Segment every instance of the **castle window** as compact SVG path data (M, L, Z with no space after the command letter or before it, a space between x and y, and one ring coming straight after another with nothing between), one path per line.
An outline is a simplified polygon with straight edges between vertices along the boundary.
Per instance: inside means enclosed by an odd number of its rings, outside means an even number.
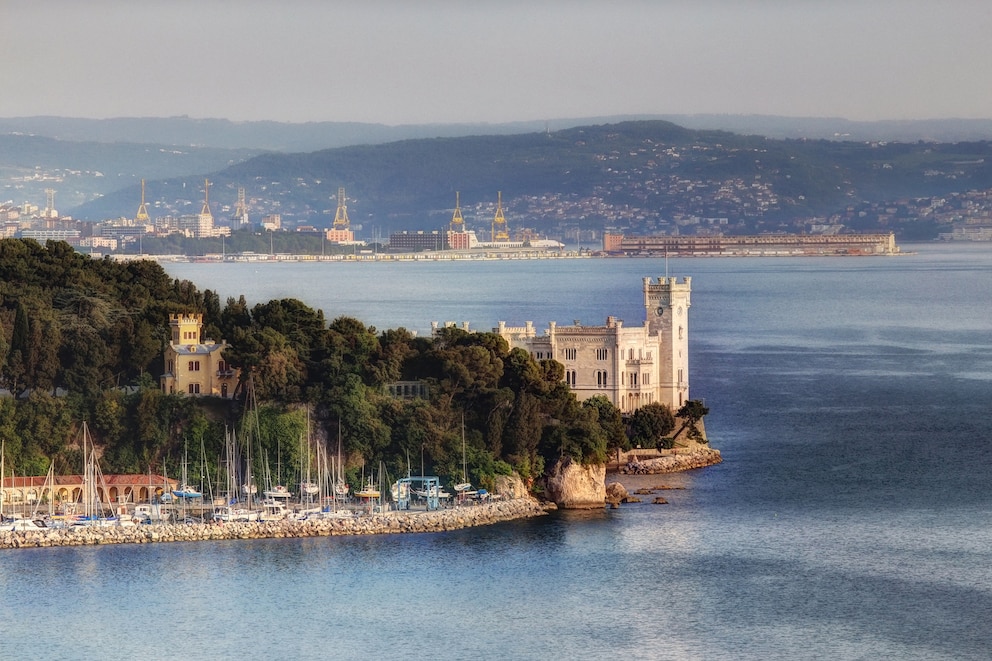
M200 371L200 360L190 360L188 367L189 371Z
M607 372L602 370L596 372L597 386L604 387L607 385Z
M684 328L680 326L678 330L678 337L680 340L683 339L684 335Z
M650 384L650 373L645 372L647 373L644 373L642 379L642 384L646 386Z
M565 372L566 379L566 383L570 386L576 386L576 372L573 370L569 370Z
M602 348L596 350L596 356L597 360L608 360L608 349Z
M575 360L577 356L577 348L568 348L564 350L564 355L566 360Z
M200 383L191 383L188 387L189 394L200 394Z
M628 360L633 360L634 358L634 350L632 347L628 352Z

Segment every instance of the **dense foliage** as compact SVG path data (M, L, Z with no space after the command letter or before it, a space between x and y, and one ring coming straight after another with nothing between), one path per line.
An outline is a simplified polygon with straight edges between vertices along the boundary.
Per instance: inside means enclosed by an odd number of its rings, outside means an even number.
M105 472L166 471L175 477L183 457L194 456L203 476L213 475L223 451L227 429L250 439L274 474L277 464L285 477L301 465L302 438L308 433L334 451L339 433L353 472L383 464L391 478L419 469L461 482L463 459L469 466L468 480L484 485L495 475L515 470L526 479L538 478L549 463L567 455L584 462L603 462L608 449L628 444L619 412L603 397L579 404L563 380L563 367L555 361L535 361L525 350L510 349L499 335L444 328L431 338L416 337L402 328L379 332L350 317L326 320L323 313L291 298L250 305L243 297L222 303L211 290L200 292L189 281L171 280L156 262L93 260L62 243L0 240L0 379L9 396L0 397L0 437L6 440L6 458L17 474L43 474L53 460L59 473L80 472L79 429L84 420L102 452ZM224 357L242 371L237 400L164 394L156 383L168 337L168 314L177 312L202 313L205 338L225 339L231 344ZM422 384L426 396L404 399L390 396L387 385L400 381Z

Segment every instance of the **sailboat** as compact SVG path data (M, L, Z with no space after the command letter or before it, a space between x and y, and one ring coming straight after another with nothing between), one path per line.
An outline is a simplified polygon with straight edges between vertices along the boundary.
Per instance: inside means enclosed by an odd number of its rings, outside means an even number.
M463 457L463 481L454 485L453 489L461 495L464 495L472 489L472 484L467 479L466 446L465 436L464 417L463 415L461 428Z
M181 471L181 481L178 487L172 491L172 495L176 498L185 499L195 499L202 498L202 492L198 489L194 488L188 484L188 454L184 448L184 458Z
M312 481L311 472L311 464L313 445L311 430L310 415L310 410L308 405L307 409L306 426L306 433L305 437L301 433L300 444L301 448L300 459L301 463L300 470L300 500L302 504L305 501L312 501L314 496L320 495L320 483ZM317 459L317 472L320 473L320 457L318 454Z
M341 422L339 418L338 434L337 466L336 464L337 475L335 480L334 489L335 494L340 497L346 497L351 487L346 482L344 478L342 458L342 449Z
M81 441L84 464L83 482L80 497L83 511L82 516L73 521L73 525L98 526L113 525L117 523L117 518L104 518L101 496L107 494L107 489L96 456L95 449L89 436L87 424L84 420L82 427L82 441Z
M370 475L363 489L355 493L356 496L363 499L377 499L380 497L381 493L374 481L372 476Z

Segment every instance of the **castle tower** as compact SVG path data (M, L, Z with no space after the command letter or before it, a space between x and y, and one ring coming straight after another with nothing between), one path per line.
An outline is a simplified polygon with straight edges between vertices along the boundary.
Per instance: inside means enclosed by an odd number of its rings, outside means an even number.
M146 207L145 198L145 180L141 179L141 202L134 221L135 225L147 225L152 223Z
M448 229L452 232L464 232L465 228L464 221L460 207L459 192L456 191L456 206Z
M176 345L200 344L202 325L202 314L171 314L170 319L171 344Z
M492 224L492 242L503 241L508 241L509 237L506 222L501 204L501 190L498 194L498 206Z
M350 222L347 214L347 210L345 194L345 188L341 186L338 190L337 201L337 208L333 224L332 229L337 230L349 230L350 226Z
M674 413L689 399L688 329L688 312L691 302L691 277L685 277L681 283L674 277L663 277L654 282L649 278L644 278L643 283L644 302L646 310L645 324L650 335L658 337L659 354L659 389L662 402L668 404Z

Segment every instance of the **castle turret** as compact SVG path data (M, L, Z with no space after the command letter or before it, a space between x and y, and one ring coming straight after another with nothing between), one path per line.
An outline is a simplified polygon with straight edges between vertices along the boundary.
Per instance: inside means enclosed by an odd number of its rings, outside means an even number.
M644 278L643 287L646 316L645 324L650 334L659 336L659 345L662 349L659 362L660 389L672 410L676 411L689 399L688 358L688 312L691 302L691 277L685 277L681 283L674 277L663 277L652 283L652 278Z

